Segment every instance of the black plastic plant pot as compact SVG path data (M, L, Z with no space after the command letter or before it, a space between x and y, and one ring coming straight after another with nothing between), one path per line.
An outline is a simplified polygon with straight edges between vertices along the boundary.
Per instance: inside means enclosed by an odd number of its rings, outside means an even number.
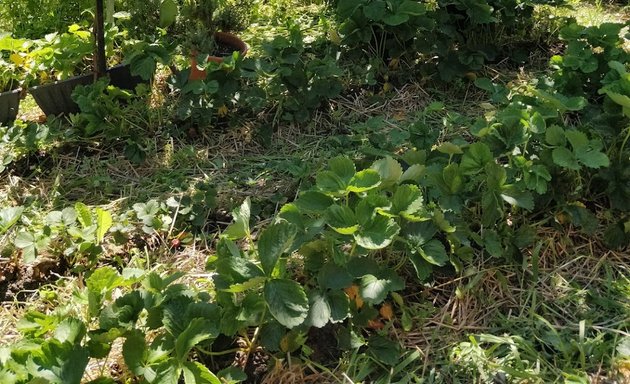
M130 70L130 66L121 64L110 68L107 71L108 75L110 79L110 84L122 89L134 90L136 86L142 83L148 83L148 81L143 80L142 77L132 75Z
M17 116L19 107L20 95L22 90L18 88L18 89L0 93L0 124L7 124L15 120Z
M71 95L76 86L81 85L87 85L93 83L93 74L88 74L67 79L39 86L31 87L29 91L45 115L61 115L71 113L77 113L80 111L78 106L72 99Z
M45 115L60 115L80 112L79 106L73 101L71 96L74 89L79 85L87 85L92 83L94 79L94 74L85 75L73 77L69 79L30 88L30 92ZM110 79L110 84L123 89L134 90L138 84L147 82L139 76L132 76L129 65L118 65L108 69L107 74Z

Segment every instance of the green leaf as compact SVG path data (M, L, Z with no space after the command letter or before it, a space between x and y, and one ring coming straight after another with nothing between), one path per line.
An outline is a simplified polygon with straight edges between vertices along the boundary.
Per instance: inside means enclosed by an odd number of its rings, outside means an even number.
M589 144L589 140L585 133L572 129L571 129L564 132L567 139L570 143L574 151L578 152L577 151L582 148L587 146Z
M328 225L340 234L349 235L357 231L359 227L354 213L350 207L334 204L327 209L325 214Z
M330 160L328 165L330 170L336 175L337 175L344 185L344 189L348 185L350 181L354 176L356 172L355 166L353 162L348 158L344 156L339 156Z
M306 191L301 193L298 198L294 203L300 210L309 211L319 213L323 212L323 211L334 203L334 200L330 197L320 192L314 191Z
M400 230L399 226L393 219L382 216L376 216L366 225L361 228L358 232L353 235L358 245L364 248L373 250L387 247L394 239Z
M297 233L297 229L296 226L285 221L273 224L265 229L261 234L258 241L258 252L262 268L267 276L271 276L272 273L278 260L283 254L289 250Z
M391 213L406 216L408 217L421 210L423 206L423 197L420 188L414 185L404 184L397 188L392 198L392 204Z
M388 156L389 157L375 161L370 168L376 170L380 174L381 180L381 186L384 188L391 186L399 182L400 178L402 177L403 171L402 166L397 161L392 158Z
M463 152L461 148L457 145L450 142L443 142L443 143L439 145L436 149L438 151L447 155L452 156L456 154L462 154Z
M77 202L74 207L78 215L78 219L83 228L87 228L91 226L93 224L92 220L92 216L90 210L86 205L81 202Z
M476 86L481 89L486 91L492 93L495 91L495 87L493 82L490 79L486 78L480 78L482 77L475 79L474 84Z
M443 244L438 240L433 239L429 241L425 244L420 247L418 251L425 260L431 264L439 266L444 266L449 259Z
M245 199L245 200L240 207L235 209L232 213L234 220L234 222L228 226L222 234L222 236L226 236L228 239L235 240L244 238L250 236L250 229L249 224L251 208L251 203L249 197Z
M122 352L125 363L130 370L136 375L140 376L144 374L145 366L147 358L147 347L144 334L140 330L136 329L127 333L125 341L122 348Z
M222 384L218 377L211 372L207 367L198 362L194 361L188 361L183 364L183 372L184 380L185 384Z
M420 254L419 252L414 252L409 254L409 258L413 265L416 272L416 277L417 275L419 281L422 282L428 279L432 272L432 265L427 262Z
M560 127L556 125L552 125L546 130L545 135L545 139L548 144L555 146L564 146L566 143L565 131Z
M347 295L342 291L332 291L328 293L329 302L331 309L331 322L338 323L344 321L349 315L349 299Z
M162 0L159 11L160 17L160 28L166 28L172 25L176 20L178 13L178 8L177 3L173 0Z
M485 226L491 226L495 224L497 220L501 218L503 214L503 210L502 199L498 193L494 191L490 190L483 193L482 198L482 224Z
M408 21L409 19L409 15L404 13L396 13L394 14L389 14L386 16L382 18L383 22L388 25L391 26L397 26L402 24Z
M546 132L546 122L543 116L538 112L534 112L531 116L528 123L529 127L529 129L532 133L541 134Z
M483 170L486 164L493 161L493 157L489 147L485 143L477 142L470 145L462 157L460 165L460 168L463 173L469 175L478 173Z
M583 147L579 150L574 151L576 157L579 162L586 166L590 168L596 168L607 167L610 165L610 161L605 153L601 152L602 144L599 140L591 140L587 146Z
M181 374L181 369L180 365L173 359L169 359L163 363L158 366L155 371L155 378L151 382L151 384L178 384Z
M314 327L319 328L323 327L327 324L331 317L331 306L327 297L323 294L315 290L312 290L309 295L309 311L306 323Z
M322 192L334 195L344 194L347 186L343 181L338 175L331 171L322 171L317 174L316 179L316 185Z
M295 281L283 279L274 279L269 281L265 284L264 291L264 297L270 312L275 319L281 324L288 328L292 328L301 324L307 318L309 307L307 297L301 285Z
M407 181L411 181L416 184L419 183L426 170L426 166L418 164L413 164L406 170L404 172L399 181L401 183Z
M24 207L19 206L17 207L7 207L0 210L0 235L1 235L8 231L19 219L24 211Z
M356 173L350 181L347 190L351 192L359 193L368 191L380 185L380 174L376 171L372 169L367 169Z
M85 325L82 321L72 317L68 317L61 322L56 328L54 332L54 337L61 342L68 342L72 344L79 343L81 342L86 333L87 329Z
M414 16L418 16L426 14L426 9L425 5L417 1L407 0L402 3L398 8L397 13L403 13Z
M386 337L376 334L368 338L368 352L378 361L389 366L393 366L400 362L401 356L400 347L398 343Z
M376 21L380 21L386 11L386 3L383 1L374 1L363 7L363 12L365 16L369 19Z
M457 163L452 163L444 167L442 174L443 179L449 193L454 195L458 193L462 190L463 186L463 179L462 174Z
M503 189L501 196L505 201L514 206L520 207L530 211L534 209L534 204L533 197L531 193L527 191L518 190L515 186L510 186Z
M321 287L327 289L335 290L339 290L348 287L353 282L353 278L346 269L332 262L328 262L321 268L318 274L318 282Z
M31 233L24 230L21 230L16 236L13 242L16 247L23 249L29 247L34 246L36 242L36 240L35 236Z
M366 301L372 304L377 304L383 301L387 296L390 290L390 281L386 279L380 279L373 275L368 274L361 277L360 288L360 296Z
M96 214L97 220L96 224L97 226L96 235L96 239L97 243L102 243L104 237L107 232L112 226L113 222L111 214L107 211L100 208L96 208Z
M209 320L201 318L194 318L189 323L185 330L178 335L176 341L175 346L176 356L179 361L183 363L187 358L188 354L193 347L202 341L207 340L215 336L212 332L213 326L209 324Z
M580 170L581 167L578 161L573 152L568 149L564 147L558 147L553 149L552 154L552 158L555 164L567 169L576 170Z

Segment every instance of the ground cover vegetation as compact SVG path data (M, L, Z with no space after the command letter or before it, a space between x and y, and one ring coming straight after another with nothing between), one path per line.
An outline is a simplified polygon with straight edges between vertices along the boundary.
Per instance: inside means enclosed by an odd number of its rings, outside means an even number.
M72 92L80 113L43 118L29 96L22 101L17 121L0 127L0 383L621 383L630 381L630 89L628 4L624 2L585 2L530 0L332 0L328 1L258 0L117 0L107 2L107 53L109 65L129 64L132 72L148 82L128 91L116 87L106 77ZM92 1L27 1L0 3L0 84L19 83L23 88L86 73L92 64ZM228 53L221 63L205 60L219 48L208 29L237 32L250 46L247 55Z

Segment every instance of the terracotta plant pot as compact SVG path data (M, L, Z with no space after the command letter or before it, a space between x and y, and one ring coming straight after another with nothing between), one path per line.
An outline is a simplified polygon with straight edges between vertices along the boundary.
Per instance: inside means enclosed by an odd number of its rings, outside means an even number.
M0 124L6 124L11 122L15 120L17 116L19 107L19 103L22 90L19 88L17 89L1 93L0 94Z
M225 32L215 32L214 37L215 40L218 44L232 48L235 51L240 51L241 56L245 56L248 51L249 47L245 42L235 35ZM191 59L191 70L189 80L201 80L205 79L207 75L205 70L198 69L197 64L197 53L193 52ZM216 56L208 56L208 62L220 63L224 61L224 57Z

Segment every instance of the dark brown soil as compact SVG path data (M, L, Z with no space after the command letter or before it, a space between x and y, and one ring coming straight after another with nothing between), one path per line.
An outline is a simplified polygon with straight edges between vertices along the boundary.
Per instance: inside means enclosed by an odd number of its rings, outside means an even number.
M15 301L24 301L28 294L43 285L57 281L57 274L62 274L69 268L63 260L47 259L40 259L37 264L29 265L25 265L21 264L17 265L13 261L9 261L0 263L0 302Z
M336 334L337 328L334 324L328 323L325 327L319 328L311 327L308 333L308 339L307 344L313 351L311 359L325 366L329 364L337 364L338 360L341 356L341 352L338 347L337 332Z

